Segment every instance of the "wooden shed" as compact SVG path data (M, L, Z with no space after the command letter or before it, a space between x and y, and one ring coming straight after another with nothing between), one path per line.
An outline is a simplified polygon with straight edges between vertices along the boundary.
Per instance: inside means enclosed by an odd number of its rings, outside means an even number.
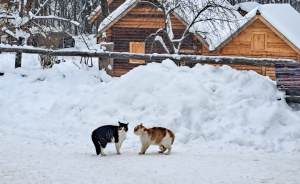
M292 59L300 61L300 25L295 22L300 22L300 14L288 4L267 4L265 5L261 5L247 14L246 17L247 21L241 25L241 27L212 52L209 54L227 56L242 56L264 58L279 58ZM251 69L256 71L260 74L270 76L273 80L275 77L275 70L272 66L268 68L264 67L251 67ZM238 69L242 69L246 66L233 66Z

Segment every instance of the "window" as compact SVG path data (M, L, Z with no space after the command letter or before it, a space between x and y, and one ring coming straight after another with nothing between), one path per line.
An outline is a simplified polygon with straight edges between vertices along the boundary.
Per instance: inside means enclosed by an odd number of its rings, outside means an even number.
M145 43L143 42L130 42L129 49L130 49L130 53L145 53ZM132 63L144 63L146 62L142 59L130 59L129 62Z
M254 33L252 36L252 50L259 51L264 51L266 48L266 34L264 33Z

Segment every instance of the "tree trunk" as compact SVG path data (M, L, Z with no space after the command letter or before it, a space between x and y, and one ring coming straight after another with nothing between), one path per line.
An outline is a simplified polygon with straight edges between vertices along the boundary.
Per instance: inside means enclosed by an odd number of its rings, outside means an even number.
M73 8L73 20L76 21L77 21L77 1L74 1ZM75 36L76 35L78 35L78 30L77 26L74 26L75 31L74 29Z
M16 53L15 62L15 68L17 68L21 67L22 59L22 52L18 52ZM24 0L21 0L19 6L20 4L20 10L19 15L22 19L24 16L24 9L25 7ZM20 37L19 36L17 43L18 46L21 46L23 42L24 38ZM21 29L20 27L19 29Z
M103 18L106 18L109 14L109 9L107 0L100 0L101 4L101 7Z

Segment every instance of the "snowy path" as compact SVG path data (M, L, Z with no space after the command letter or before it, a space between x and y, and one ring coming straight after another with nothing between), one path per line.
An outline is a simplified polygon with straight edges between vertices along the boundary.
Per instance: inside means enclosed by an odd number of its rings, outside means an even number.
M30 183L99 183L103 184L126 183L152 183L182 183L233 184L244 183L242 184L264 183L273 184L277 183L292 184L299 184L300 180L300 155L283 154L243 153L230 153L222 151L209 151L209 149L199 149L199 146L187 145L178 147L173 154L168 156L156 154L154 149L150 150L149 154L142 156L135 153L135 150L127 148L121 156L114 153L113 146L110 146L109 155L101 158L95 155L92 146L88 149L80 149L80 147L75 145L69 146L59 146L43 144L37 144L28 143L27 145L25 140L20 140L19 144L7 142L2 139L1 143L0 162L0 172L1 184Z

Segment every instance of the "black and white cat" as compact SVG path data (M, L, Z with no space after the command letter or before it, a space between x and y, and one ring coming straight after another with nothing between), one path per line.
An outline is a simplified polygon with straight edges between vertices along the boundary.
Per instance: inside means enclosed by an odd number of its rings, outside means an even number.
M108 143L115 143L117 154L120 154L120 149L124 140L125 140L127 131L128 131L128 122L127 124L119 122L119 126L109 125L102 126L98 128L93 131L91 137L95 147L97 156L98 155L101 154L102 156L106 156L105 155L103 151L107 144Z

